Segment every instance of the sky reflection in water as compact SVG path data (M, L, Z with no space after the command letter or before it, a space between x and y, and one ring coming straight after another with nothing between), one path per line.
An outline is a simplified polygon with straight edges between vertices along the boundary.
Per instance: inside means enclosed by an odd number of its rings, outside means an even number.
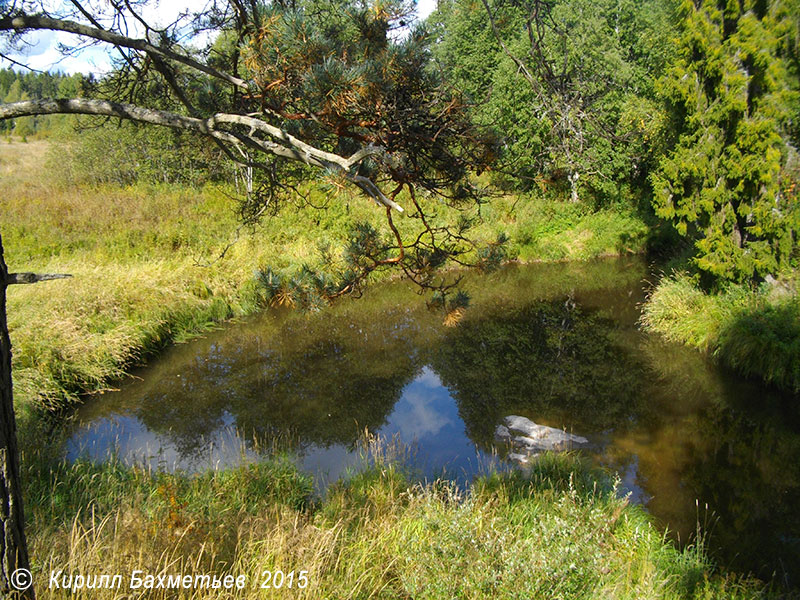
M435 372L427 365L404 389L385 425L373 433L390 442L395 440L408 447L410 467L427 480L446 475L465 485L474 475L485 472L492 466L499 466L495 456L479 449L468 437L456 403ZM208 468L223 468L236 465L245 460L258 460L260 455L236 430L234 416L225 412L221 424L195 452L188 454L180 451L168 436L152 431L133 414L117 414L97 419L77 430L67 444L67 457L70 461L82 457L103 461L112 451L127 464L147 465L155 469L199 471ZM324 445L312 443L298 450L298 463L307 471L314 474L318 492L359 465L362 452L356 447L339 443ZM353 423L354 436L360 430L356 414Z

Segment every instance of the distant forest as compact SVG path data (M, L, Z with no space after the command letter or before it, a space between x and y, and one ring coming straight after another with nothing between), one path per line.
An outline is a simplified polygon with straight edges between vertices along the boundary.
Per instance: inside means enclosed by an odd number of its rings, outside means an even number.
M5 103L15 102L30 99L62 97L76 97L84 95L84 91L91 80L80 74L69 75L62 73L36 72L32 71L24 72L17 72L12 69L1 69L0 74L0 100ZM64 117L57 115L28 117L12 120L0 121L0 133L7 134L11 133L23 137L52 131L58 124L63 122Z

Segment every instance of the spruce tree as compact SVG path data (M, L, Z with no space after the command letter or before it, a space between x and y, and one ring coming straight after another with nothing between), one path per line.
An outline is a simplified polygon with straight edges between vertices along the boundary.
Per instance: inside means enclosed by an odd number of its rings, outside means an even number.
M751 281L778 271L788 263L796 246L799 223L794 183L797 179L796 150L791 141L792 114L797 113L798 91L796 43L798 34L796 1L772 0L766 2L705 0L697 6L689 0L681 6L682 30L678 58L659 84L671 117L674 144L653 176L655 210L659 216L671 220L678 232L692 240L695 248L694 262L707 284Z

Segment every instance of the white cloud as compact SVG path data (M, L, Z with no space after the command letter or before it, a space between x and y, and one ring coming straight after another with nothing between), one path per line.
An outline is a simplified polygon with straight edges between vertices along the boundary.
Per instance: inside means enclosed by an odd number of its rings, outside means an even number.
M423 19L427 18L437 7L437 0L417 0L417 12L418 18Z
M34 57L44 54L54 43L57 36L56 32L50 31L37 31L27 35L25 41L26 43L23 48L25 56Z
M426 387L436 389L443 387L442 383L439 377L429 366L425 366L420 373L414 380L414 383L420 384Z
M111 64L107 46L101 45L88 47L78 52L64 56L59 50L57 45L62 44L68 47L74 46L79 43L78 37L62 32L35 32L28 40L36 42L34 46L24 48L22 52L15 54L10 54L12 58L34 69L45 71L60 71L68 73L78 72L100 74L110 70Z
M448 415L442 413L437 405L440 399L428 393L422 393L414 391L406 391L391 418L393 423L406 439L418 439L428 436L436 436L444 427L455 424Z

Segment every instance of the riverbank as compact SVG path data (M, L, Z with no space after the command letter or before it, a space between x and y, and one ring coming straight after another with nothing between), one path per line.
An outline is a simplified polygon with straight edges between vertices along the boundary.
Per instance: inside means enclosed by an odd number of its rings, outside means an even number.
M758 378L785 390L800 394L800 300L796 292L797 281L789 279L765 284L756 290L745 286L731 285L717 294L706 294L685 273L662 278L642 308L642 324L646 330L659 333L669 340L684 343L710 355L722 364L747 376Z
M364 199L341 191L328 197L315 196L313 204L326 206L322 209L290 206L253 229L241 229L231 188L209 185L199 189L180 186L83 186L55 180L46 173L57 156L47 141L0 143L0 169L4 182L3 210L0 219L7 262L12 271L69 272L74 278L31 286L14 286L8 290L8 317L14 349L14 376L18 413L23 421L39 410L59 410L77 402L84 393L102 393L131 368L167 345L191 338L225 320L253 313L264 304L254 277L255 270L269 266L278 272L295 273L304 263L314 268L322 263L322 247L342 247L351 223L367 220L384 229L382 213ZM643 252L646 242L647 225L628 208L593 211L583 206L532 197L521 198L503 197L482 208L483 221L475 229L476 237L491 241L502 230L511 236L510 255L520 260L585 260L600 256ZM398 221L400 228L413 225L410 220Z
M40 451L24 456L34 579L41 593L51 574L60 572L59 585L77 587L76 575L123 574L122 588L127 588L135 570L141 582L174 576L234 578L244 575L245 588L235 594L245 598L452 598L753 598L769 596L759 582L717 574L698 543L679 551L655 528L643 510L616 496L614 480L570 455L547 455L535 463L529 474L488 474L465 491L444 480L424 485L414 484L405 466L375 444L364 446L369 465L333 487L323 501L311 498L312 481L285 458L192 476L124 467L117 463L66 462L48 458ZM120 592L83 589L50 591L41 597L100 598ZM220 590L195 588L192 598L218 597ZM152 589L148 598L173 598L174 589Z

